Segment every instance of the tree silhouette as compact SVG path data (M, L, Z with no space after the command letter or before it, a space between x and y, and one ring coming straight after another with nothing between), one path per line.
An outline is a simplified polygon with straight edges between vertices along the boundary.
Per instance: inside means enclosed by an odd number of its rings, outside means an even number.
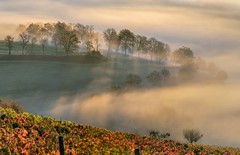
M161 75L162 74L164 80L168 79L170 76L170 71L165 68L161 71Z
M29 25L26 29L26 31L29 36L29 40L31 44L31 54L32 54L34 46L39 38L40 32L40 25L38 24L33 23Z
M53 31L53 26L49 23L45 23L40 29L40 35L38 36L40 36L39 40L40 38L40 43L42 47L42 52L44 56L45 48L45 47L48 43L49 37L52 35Z
M152 37L148 40L148 52L150 56L151 60L151 62L154 54L155 53L156 53L158 49L157 45L158 47L158 42L156 38Z
M175 51L174 50L172 57L173 55L173 61L180 64L185 64L190 62L188 61L191 61L194 57L193 51L189 48L187 47L184 47L180 48Z
M142 81L141 80L140 76L139 76L135 74L128 74L126 77L125 82L126 86L128 86L132 88L137 87L139 87L140 86Z
M139 58L139 53L142 52L146 52L148 47L147 48L148 44L147 37L139 35L137 35L135 36L136 40L135 38L135 44L138 55Z
M12 36L8 35L5 37L5 45L8 47L9 53L7 54L11 55L11 52L13 45L14 38Z
M29 42L30 36L28 35L24 32L21 32L23 33L19 33L21 34L19 35L21 39L22 44L21 42L22 46L22 55L24 55L24 52L25 48Z
M118 40L118 36L116 30L112 28L110 28L106 29L103 33L104 35L104 39L107 44L108 48L108 56L113 47L117 44Z
M74 52L79 46L78 47L79 41L79 40L76 34L76 31L73 30L72 31L70 26L64 23L58 22L55 26L55 31L53 37L54 43L55 41L55 45L61 45L64 49L66 53L66 55L70 55L69 54Z
M159 83L162 79L163 78L160 72L156 71L154 71L150 73L147 77L147 78L149 81L150 82L153 84L155 84Z
M192 129L186 129L188 130L183 130L183 134L184 138L188 140L188 142L193 143L193 142L197 142L199 139L203 137L203 133L202 135L198 130Z
M118 37L120 46L121 49L124 50L126 56L127 50L132 50L133 46L134 48L135 42L135 37L134 33L127 29L122 29L124 30L121 30Z

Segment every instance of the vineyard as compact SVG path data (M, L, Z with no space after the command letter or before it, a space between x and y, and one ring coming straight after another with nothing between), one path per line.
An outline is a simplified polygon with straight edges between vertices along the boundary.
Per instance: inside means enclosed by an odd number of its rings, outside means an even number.
M0 108L0 154L42 154L40 155L49 154L60 154L59 148L58 137L63 135L64 139L65 154L134 154L134 149L140 149L141 154L167 154L178 155L187 154L191 155L196 154L200 154L204 155L211 154L230 154L240 154L240 149L235 148L201 145L180 143L172 140L161 140L146 136L142 137L138 135L129 133L124 133L117 131L112 131L85 125L77 124L67 121L56 120L52 118L39 116L24 112L22 113L17 113L13 110Z

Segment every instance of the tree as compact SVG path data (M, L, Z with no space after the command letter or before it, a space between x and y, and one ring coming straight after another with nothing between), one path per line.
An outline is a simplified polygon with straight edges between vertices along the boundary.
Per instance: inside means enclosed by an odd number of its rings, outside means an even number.
M27 34L29 35L29 39L31 43L31 54L32 54L34 46L37 41L38 37L39 39L40 31L40 25L38 24L33 23L29 25L26 29Z
M42 47L43 56L45 51L45 47L48 43L48 40L51 35L52 35L53 31L53 26L49 23L45 23L40 29L40 43Z
M189 143L197 142L199 139L203 137L203 133L202 135L198 130L192 129L186 129L188 130L183 130L183 135L186 140L188 140Z
M19 33L21 34L19 35L21 39L22 44L21 42L22 46L22 55L24 55L24 52L25 48L29 42L30 36L29 38L29 34L28 36L25 32L21 32L23 33Z
M121 30L118 37L119 43L121 49L124 50L126 56L127 50L130 50L131 51L135 44L135 37L134 33L127 29L122 29L124 30Z
M78 23L73 25L73 30L75 31L79 41L80 42L80 46L83 46L84 47L87 41L89 41L93 42L95 38L94 37L95 33L94 32L94 26L92 25L85 25Z
M156 57L156 59L157 57L160 64L160 60L165 57L165 51L164 47L165 49L165 44L163 42L157 41L156 43L156 47L154 49L156 50L154 51L153 52Z
M156 53L158 49L157 50L158 43L157 39L153 37L149 39L148 42L148 52L150 56L151 60L151 62L154 54L155 53Z
M139 35L136 35L135 38L136 38L135 41L135 45L138 53L138 57L139 57L139 53L142 52L146 52L148 47L146 46L148 46L148 42L147 37Z
M113 47L117 44L118 38L118 36L116 30L112 28L110 28L106 30L103 32L105 42L106 42L108 49L108 54L109 54Z
M163 78L160 72L156 71L154 71L150 73L147 77L147 78L149 81L150 82L153 84L155 84L159 83L162 79Z
M163 138L165 139L166 138L170 137L170 133L162 133L162 134L157 131L152 130L152 131L149 132L150 136L150 137L158 139Z
M170 51L170 46L168 44L164 44L164 48L161 54L160 53L160 58L164 61L166 61L168 58L170 54L171 50Z
M44 38L46 39L41 39L40 41L42 48L42 53L44 56L45 52L45 47L48 43L48 38Z
M65 50L67 56L68 54L69 56L69 54L74 52L79 46L78 45L79 41L77 37L77 36L74 31L67 31L69 30L65 31L61 39L61 46L62 44Z
M8 35L5 37L5 44L8 48L9 52L9 55L11 55L11 52L13 45L14 38L12 36Z
M85 44L87 52L91 52L92 51L94 47L92 42L91 41L87 41Z
M71 29L72 28L68 25L64 23L59 22L55 25L54 29L55 29L53 36L53 39L55 46L59 46L59 45L63 47L66 53L66 55L70 55L69 54L74 52L79 46L78 47L79 41L79 40L76 34L76 31Z
M189 63L189 61L192 61L194 57L193 51L189 48L187 47L184 47L180 48L173 52L173 56L172 54L173 60L175 62L183 65L184 64Z
M140 76L139 76L135 74L129 74L126 76L125 83L126 85L132 88L135 87L139 87L140 86L142 81L141 80Z
M161 72L162 75L164 80L168 79L170 76L170 71L164 68Z

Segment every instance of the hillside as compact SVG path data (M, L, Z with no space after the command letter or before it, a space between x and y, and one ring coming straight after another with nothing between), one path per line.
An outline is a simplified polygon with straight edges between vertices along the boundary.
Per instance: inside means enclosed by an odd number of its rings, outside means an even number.
M129 133L124 133L116 131L115 132L104 129L94 127L85 125L77 124L67 121L61 121L48 117L42 117L38 115L34 115L29 113L22 113L18 114L13 110L0 108L0 154L42 154L40 155L49 154L59 154L58 136L64 136L65 153L68 154L134 154L134 149L139 148L142 154L171 154L175 155L182 154L234 154L240 154L240 149L223 147L188 144L181 143L170 140L159 140L148 137L141 137L137 135Z

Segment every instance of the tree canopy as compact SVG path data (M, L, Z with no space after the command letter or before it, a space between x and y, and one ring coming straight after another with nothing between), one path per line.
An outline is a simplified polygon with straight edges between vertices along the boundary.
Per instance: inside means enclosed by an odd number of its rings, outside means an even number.
M128 50L131 51L135 44L135 37L134 33L127 29L122 29L124 30L121 30L118 37L119 41L119 45L122 50L124 51L125 55L126 55Z

